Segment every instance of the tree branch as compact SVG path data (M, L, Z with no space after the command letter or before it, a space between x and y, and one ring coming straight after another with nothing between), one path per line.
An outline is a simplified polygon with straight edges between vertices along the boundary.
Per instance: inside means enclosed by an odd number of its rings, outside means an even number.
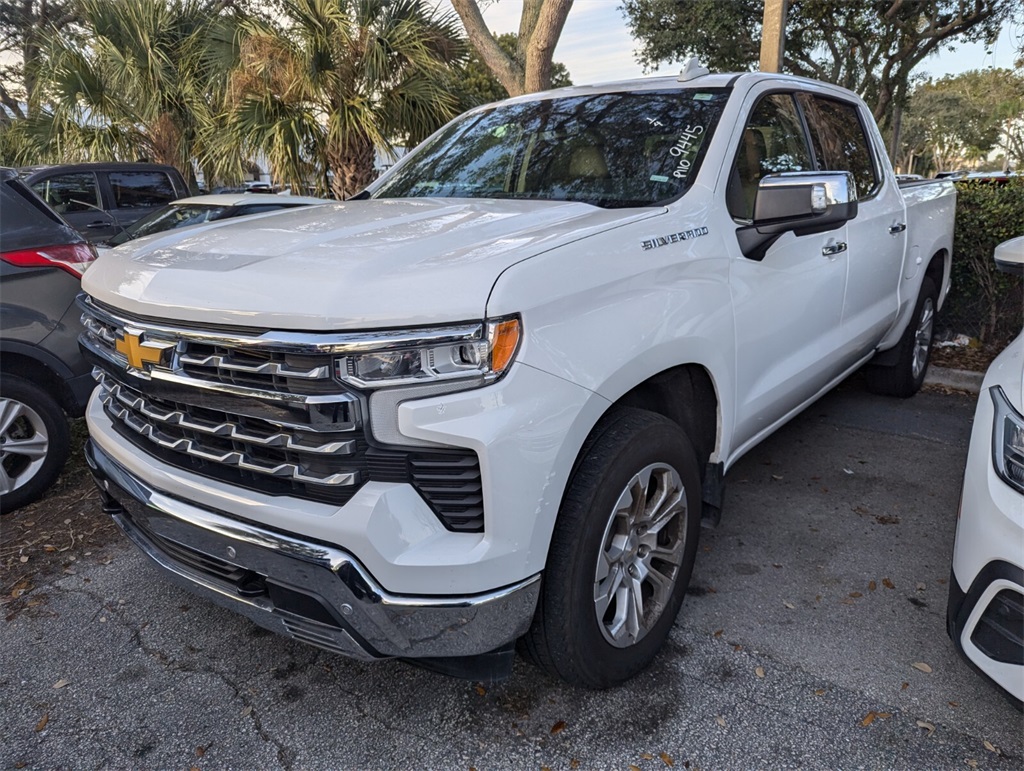
M488 29L476 0L451 0L454 9L461 19L470 41L487 67L512 96L524 94L525 73L522 67L503 51Z

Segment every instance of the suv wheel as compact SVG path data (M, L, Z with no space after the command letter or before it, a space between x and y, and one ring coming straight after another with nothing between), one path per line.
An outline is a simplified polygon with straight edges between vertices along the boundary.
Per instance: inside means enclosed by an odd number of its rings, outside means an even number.
M6 514L32 502L42 495L57 478L68 456L70 447L70 432L64 413L52 396L33 383L20 377L5 375L0 383L0 513Z

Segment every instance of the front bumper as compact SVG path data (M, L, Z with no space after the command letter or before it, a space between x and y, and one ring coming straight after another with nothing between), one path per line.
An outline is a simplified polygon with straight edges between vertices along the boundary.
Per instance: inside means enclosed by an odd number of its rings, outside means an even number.
M86 448L87 461L104 496L105 508L134 543L182 586L285 636L358 659L461 657L475 656L501 648L522 635L530 624L539 595L540 575L492 592L464 597L395 596L386 592L352 556L336 548L274 532L192 504L149 487L90 441Z

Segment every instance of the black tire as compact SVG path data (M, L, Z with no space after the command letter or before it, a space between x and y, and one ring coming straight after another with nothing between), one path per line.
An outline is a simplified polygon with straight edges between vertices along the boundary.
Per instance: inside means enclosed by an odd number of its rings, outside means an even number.
M924 277L913 314L896 347L896 361L889 365L870 364L864 369L868 391L873 393L906 398L914 395L921 388L927 373L931 350L938 292L931 278Z
M16 376L4 375L0 381L0 497L0 513L7 514L34 501L43 495L55 481L68 457L70 446L70 433L67 420L60 406L51 395L32 382ZM18 451L9 450L13 445Z
M587 441L566 491L556 523L533 624L521 641L520 652L543 670L571 684L598 690L621 684L647 667L661 648L677 616L691 576L699 535L701 499L699 465L691 443L678 425L663 416L637 409L618 409L604 418ZM633 606L616 596L599 616L597 594L613 584L613 574L622 578L622 592L639 585L645 612L644 630L631 636L623 619L618 642L612 639L619 611ZM633 512L617 505L633 490L632 502L650 503L654 494L673 489L681 484L678 504L655 508L670 513L661 528L632 527ZM648 580L646 570L673 577L668 585ZM612 543L630 544L614 562L600 558L619 548ZM671 550L676 567L656 555ZM598 579L599 558L608 571L606 579ZM626 578L626 574L645 577L641 582ZM650 483L640 482L646 470ZM658 546L643 545L653 538Z

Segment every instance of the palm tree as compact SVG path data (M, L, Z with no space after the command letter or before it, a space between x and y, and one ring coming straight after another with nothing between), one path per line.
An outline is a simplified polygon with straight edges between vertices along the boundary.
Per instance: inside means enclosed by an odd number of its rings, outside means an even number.
M245 152L265 154L277 178L299 186L312 176L323 189L329 171L333 176L330 185L336 198L347 198L372 182L375 150L390 151L397 142L416 144L457 113L457 99L450 87L454 67L467 53L458 23L452 14L440 13L429 0L281 0L279 24L266 21L250 21L241 43L240 64L231 76L229 126Z
M213 0L133 0L124 3L105 0L78 0L81 36L54 29L37 66L44 110L30 128L36 144L30 151L41 159L72 160L145 159L177 166L191 183L194 179L192 159L214 157L213 144L222 136L217 117L222 114L228 74L237 60L238 17L230 4ZM219 149L221 161L228 157Z

